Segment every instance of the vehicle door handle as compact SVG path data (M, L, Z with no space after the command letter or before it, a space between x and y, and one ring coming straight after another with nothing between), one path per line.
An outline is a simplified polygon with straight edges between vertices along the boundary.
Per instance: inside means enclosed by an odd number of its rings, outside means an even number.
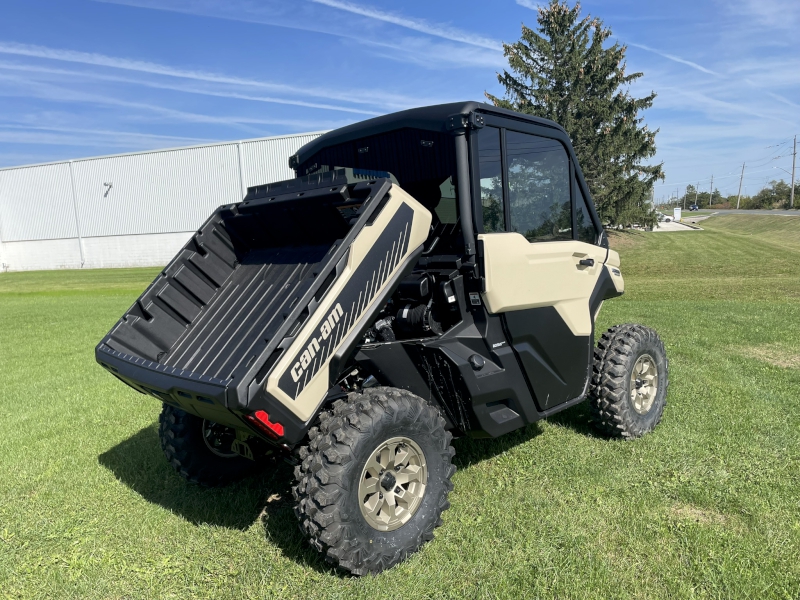
M594 259L590 258L587 258L579 260L579 264L583 266L592 267L593 267L595 263Z

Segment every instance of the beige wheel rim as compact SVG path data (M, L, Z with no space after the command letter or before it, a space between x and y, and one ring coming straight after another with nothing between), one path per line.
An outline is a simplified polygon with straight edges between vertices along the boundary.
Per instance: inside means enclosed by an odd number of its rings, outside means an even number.
M649 354L644 354L639 357L634 366L631 376L630 388L631 392L631 400L635 411L640 414L646 414L651 410L658 390L658 373L655 361Z
M413 440L403 437L394 437L380 444L370 455L362 472L358 490L361 512L369 525L378 531L392 531L401 527L411 519L419 508L423 499L427 482L427 470L425 457L420 447Z

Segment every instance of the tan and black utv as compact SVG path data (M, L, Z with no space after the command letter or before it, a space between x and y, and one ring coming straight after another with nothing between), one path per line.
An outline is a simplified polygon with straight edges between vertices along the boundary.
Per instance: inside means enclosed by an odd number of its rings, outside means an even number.
M170 463L187 480L206 485L226 483L255 471L268 455L281 452L296 463L294 495L301 529L328 561L353 574L377 573L398 563L431 538L448 503L454 473L452 435L497 437L589 399L594 423L605 434L634 439L652 430L661 419L668 385L667 358L655 331L632 323L610 328L593 350L594 321L603 301L624 293L618 253L611 250L566 132L553 122L472 102L418 108L369 120L321 135L288 159L298 178L249 188L244 201L219 208L97 346L96 361L126 384L163 402L160 424L161 445Z

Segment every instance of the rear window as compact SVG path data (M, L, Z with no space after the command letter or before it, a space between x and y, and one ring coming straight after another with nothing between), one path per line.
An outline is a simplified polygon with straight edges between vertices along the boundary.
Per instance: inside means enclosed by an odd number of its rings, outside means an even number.
M445 224L457 222L457 202L455 144L452 136L438 132L406 128L353 141L322 149L299 166L297 170L299 176L328 171L338 168L352 168L376 171L387 171L394 175L401 187L433 213L435 221Z

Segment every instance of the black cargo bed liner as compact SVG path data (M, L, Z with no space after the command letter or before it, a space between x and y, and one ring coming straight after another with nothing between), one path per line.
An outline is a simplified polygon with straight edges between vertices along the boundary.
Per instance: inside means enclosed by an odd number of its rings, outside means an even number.
M392 183L386 180L351 183L337 171L250 189L244 202L219 208L134 304L97 347L97 360L129 384L169 401L197 400L198 385L203 384L200 402L230 404L225 392L233 391L240 406L246 403L247 386L259 367L270 366L278 344L293 333L333 281L337 267L357 229L363 226L375 198L384 197ZM263 367L258 376L267 374Z
M291 301L306 292L309 281L304 287L303 282L313 278L314 269L330 250L327 246L283 248L252 252L227 280L213 301L191 324L163 360L163 364L225 380L233 379L235 367L241 364L249 367L259 355L254 348L259 340L266 341L272 338L283 321L282 317Z

